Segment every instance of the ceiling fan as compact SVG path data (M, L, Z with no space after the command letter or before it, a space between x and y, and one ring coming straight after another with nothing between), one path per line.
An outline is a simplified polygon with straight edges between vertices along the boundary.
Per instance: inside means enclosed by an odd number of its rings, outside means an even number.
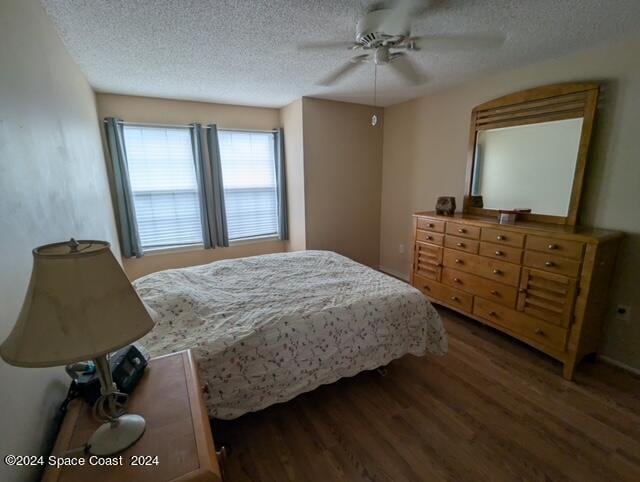
M388 65L412 84L417 85L425 83L427 79L421 68L410 59L410 53L421 50L442 51L467 50L498 47L504 43L505 37L499 34L453 35L431 35L411 36L411 20L429 11L433 3L423 0L389 0L374 3L367 8L357 23L355 41L317 42L298 44L298 50L321 50L345 48L358 52L366 52L355 56L318 82L319 85L328 86L332 85L364 63L373 62L375 66Z

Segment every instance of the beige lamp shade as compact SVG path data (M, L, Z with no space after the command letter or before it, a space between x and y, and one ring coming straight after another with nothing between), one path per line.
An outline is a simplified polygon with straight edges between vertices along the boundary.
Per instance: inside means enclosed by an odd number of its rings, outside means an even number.
M27 367L40 367L61 365L92 359L116 350L140 338L153 327L153 320L109 248L109 243L102 241L72 241L42 246L33 250L34 262L30 283L19 317L12 331L0 347L0 355L9 364Z

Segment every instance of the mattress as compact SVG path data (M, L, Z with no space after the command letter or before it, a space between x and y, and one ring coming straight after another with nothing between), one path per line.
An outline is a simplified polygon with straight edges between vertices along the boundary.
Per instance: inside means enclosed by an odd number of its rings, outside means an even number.
M447 339L438 313L419 291L405 283L332 252L324 251L301 251L219 261L205 265L153 273L135 281L134 285L141 298L158 314L155 327L141 341L153 357L191 348L197 360L201 377L208 387L205 399L210 417L232 419L248 412L259 410L275 403L287 401L299 394L339 379L382 366L403 355L444 354L447 349Z

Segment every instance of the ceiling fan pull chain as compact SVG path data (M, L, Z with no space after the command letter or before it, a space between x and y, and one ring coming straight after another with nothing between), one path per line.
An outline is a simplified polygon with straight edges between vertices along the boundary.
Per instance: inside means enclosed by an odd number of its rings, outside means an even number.
M374 110L375 108L377 104L377 65L374 61L374 81L373 98ZM371 122L372 126L376 126L378 121L377 114L376 116L375 110L374 113L371 118Z
M375 108L377 105L377 64L374 63L374 97L373 102Z

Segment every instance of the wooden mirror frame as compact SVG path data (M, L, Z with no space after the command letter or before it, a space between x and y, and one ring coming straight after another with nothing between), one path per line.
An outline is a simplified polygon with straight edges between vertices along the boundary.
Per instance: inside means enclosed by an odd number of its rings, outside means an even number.
M547 215L532 213L519 216L522 220L544 222L558 224L575 225L583 187L584 176L592 134L599 92L599 85L592 83L566 83L539 87L504 96L477 106L472 110L463 212L467 214L487 216L498 215L499 210L494 209L476 208L471 206L472 180L474 167L476 143L478 132L491 129L578 118L583 117L583 123L568 213L564 216Z

